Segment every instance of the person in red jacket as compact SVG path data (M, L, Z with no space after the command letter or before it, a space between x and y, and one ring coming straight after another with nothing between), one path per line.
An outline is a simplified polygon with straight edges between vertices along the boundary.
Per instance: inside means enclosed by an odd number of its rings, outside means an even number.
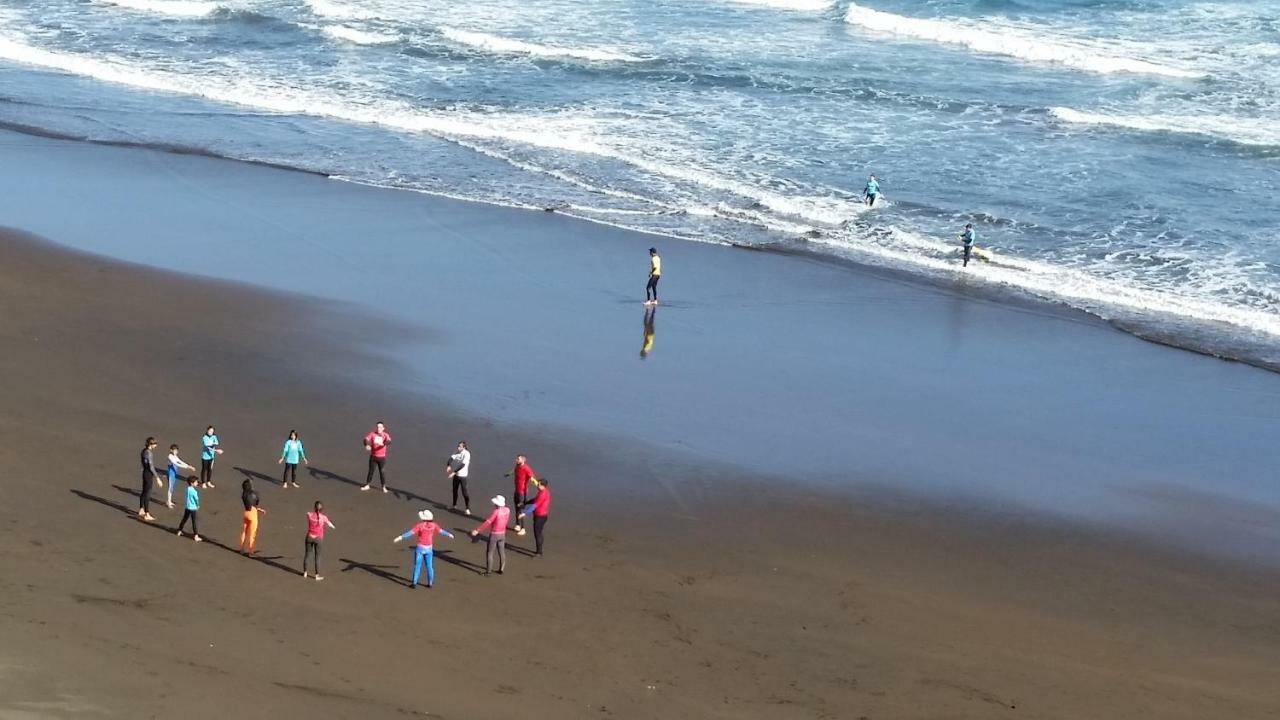
M542 556L544 543L544 529L549 516L549 512L551 505L551 494L549 488L549 481L545 479L541 480L531 479L530 483L539 491L524 508L524 514L533 514L533 527L536 549L536 556Z
M387 487L384 470L387 450L391 438L383 422L377 421L374 430L367 434L364 439L364 448L369 454L368 470L366 482L360 490L365 491L370 489L375 469L377 469L383 493L389 492Z
M533 469L529 466L525 455L517 455L514 468L511 474L514 480L513 506L517 515L514 528L517 535L523 536L525 532L522 521L523 515L523 508L526 503L528 487L529 482L536 479Z
M498 558L498 574L504 574L506 557L505 548L505 538L510 511L503 496L499 495L491 499L494 508L483 523L470 533L473 539L488 528L489 532L486 554L486 569L484 575L489 576L493 568L495 553Z
M402 540L416 537L414 552L414 557L412 577L410 588L417 589L421 568L425 565L427 572L427 587L432 589L434 582L433 547L434 535L438 533L452 539L453 535L433 521L433 513L429 510L423 510L418 513L419 522L403 534L396 536L392 542L398 543Z

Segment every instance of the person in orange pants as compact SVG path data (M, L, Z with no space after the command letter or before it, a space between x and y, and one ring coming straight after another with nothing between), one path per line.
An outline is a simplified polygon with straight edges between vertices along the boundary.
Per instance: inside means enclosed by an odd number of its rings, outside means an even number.
M240 552L249 555L256 553L256 539L258 530L259 514L265 514L266 510L259 507L260 497L253 488L251 480L246 478L242 484L242 502L244 506L244 510L240 540Z

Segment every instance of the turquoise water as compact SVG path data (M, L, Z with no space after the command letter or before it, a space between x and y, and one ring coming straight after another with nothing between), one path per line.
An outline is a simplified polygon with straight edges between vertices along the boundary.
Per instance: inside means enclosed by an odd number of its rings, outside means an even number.
M525 207L546 207L591 220L699 241L797 249L900 270L938 283L965 283L1031 295L1085 309L1143 335L1272 367L1280 366L1280 214L1275 197L1280 174L1280 2L1127 1L1123 2L755 0L474 0L0 0L0 121L93 139L167 145L314 170L361 182ZM955 234L972 221L997 260L961 271L954 256ZM857 199L868 173L880 176L887 203L869 212Z

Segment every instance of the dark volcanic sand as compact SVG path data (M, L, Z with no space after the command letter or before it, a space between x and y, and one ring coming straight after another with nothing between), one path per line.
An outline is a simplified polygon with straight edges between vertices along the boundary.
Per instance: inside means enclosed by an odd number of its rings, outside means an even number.
M725 494L724 470L647 449L497 425L385 389L404 370L361 349L407 333L339 306L170 275L67 252L12 233L0 239L0 378L0 474L0 717L341 717L894 718L1266 718L1280 713L1280 583L1272 573L1220 566L1066 528L994 517L950 518L906 500L870 506L759 478L740 478L744 493ZM430 500L447 500L441 462L455 440L466 437L475 451L474 507L508 486L500 476L523 449L557 489L545 560L513 550L505 577L479 577L483 546L441 539L435 590L406 589L409 553L390 542ZM227 451L218 464L218 489L204 491L201 546L172 536L179 512L157 507L155 527L136 521L137 451L148 433L194 460L200 431L215 422ZM236 555L240 469L275 477L280 441L291 426L301 430L313 463L298 492L259 480L264 506L259 562ZM385 417L395 438L389 468L395 496L356 491L365 468L359 439L377 417ZM326 582L304 581L298 574L305 509L320 497L338 528L325 541ZM447 528L470 528L471 521L439 512Z

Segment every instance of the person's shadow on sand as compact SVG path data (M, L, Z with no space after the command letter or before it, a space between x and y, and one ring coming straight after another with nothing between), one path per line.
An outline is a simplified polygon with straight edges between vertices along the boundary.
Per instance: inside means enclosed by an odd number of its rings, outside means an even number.
M376 565L357 561L346 558L339 558L340 562L346 563L347 567L343 568L340 572L346 573L355 570L360 570L398 585L405 587L409 587L411 582L393 573L387 571L398 567L395 565Z
M276 478L262 473L237 466L233 466L234 470L242 474L248 479L265 482L269 484L280 485L280 481Z
M430 498L405 490L389 486L390 494L397 499L407 501L416 501L425 503L438 510L452 512L461 515L460 511L454 510ZM313 479L337 481L358 488L363 487L365 484L333 472L309 466L307 470Z
M76 489L71 489L71 493L83 499L88 500L118 511L130 518L137 520L138 524L158 529L170 534L175 534L178 528L157 522L147 522L137 519L136 510L110 500ZM258 555L245 556L236 548L231 547L202 534L202 544L212 546L261 563L268 566L293 574L297 574L296 570L276 561L283 556L274 556L270 557ZM136 497L138 492L118 485L112 485L113 488L129 495Z

